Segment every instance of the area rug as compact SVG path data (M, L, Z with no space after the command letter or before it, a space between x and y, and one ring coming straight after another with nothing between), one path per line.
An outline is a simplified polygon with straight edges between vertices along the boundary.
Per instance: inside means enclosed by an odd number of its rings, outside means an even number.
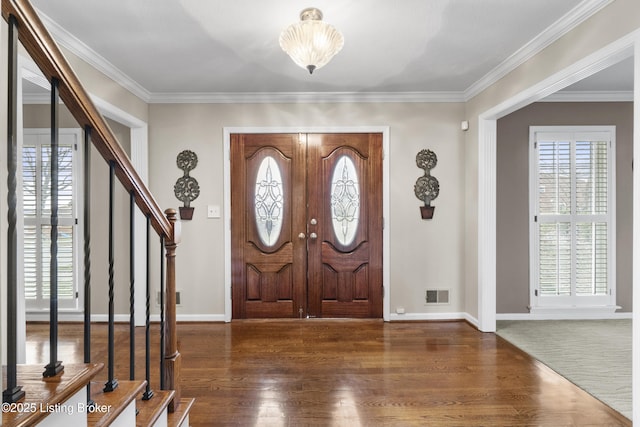
M540 361L581 388L630 419L632 415L632 328L630 319L617 319L613 320L565 320L497 321L497 334Z

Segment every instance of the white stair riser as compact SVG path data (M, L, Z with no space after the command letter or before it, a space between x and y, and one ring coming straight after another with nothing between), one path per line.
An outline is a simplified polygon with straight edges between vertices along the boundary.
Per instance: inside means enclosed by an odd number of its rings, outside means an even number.
M131 427L136 425L136 409L135 400L133 400L113 422L110 426L113 427Z
M168 427L168 420L167 416L168 412L166 406L162 413L157 420L153 425L153 427Z
M87 427L87 406L86 408L87 397L86 388L84 387L66 401L57 405L51 405L45 406L44 404L38 409L50 414L41 422L37 424L42 427L68 427L70 426Z

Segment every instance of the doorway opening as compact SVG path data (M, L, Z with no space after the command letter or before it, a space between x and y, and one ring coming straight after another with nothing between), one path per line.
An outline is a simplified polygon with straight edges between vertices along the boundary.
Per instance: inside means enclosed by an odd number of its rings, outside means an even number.
M259 317L269 318L280 317L364 317L389 319L388 226L388 159L384 155L388 150L388 127L362 128L225 128L225 319Z

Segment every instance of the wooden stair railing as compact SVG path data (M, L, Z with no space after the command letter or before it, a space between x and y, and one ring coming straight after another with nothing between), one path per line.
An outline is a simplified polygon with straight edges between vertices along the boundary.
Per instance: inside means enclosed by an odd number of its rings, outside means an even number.
M164 252L166 267L163 287L166 298L166 316L163 336L164 342L164 367L161 373L162 388L173 391L173 399L169 407L170 412L176 411L181 399L179 386L181 357L177 346L176 323L176 306L175 251L180 239L180 223L177 219L175 211L171 209L163 212L138 174L112 132L57 45L45 27L28 0L1 0L2 7L1 12L4 19L17 29L19 39L26 51L48 80L55 83L59 90L59 96L78 123L83 128L93 144L123 186L131 194L131 200L147 218L147 224L154 229L164 244ZM147 288L147 301L149 296Z

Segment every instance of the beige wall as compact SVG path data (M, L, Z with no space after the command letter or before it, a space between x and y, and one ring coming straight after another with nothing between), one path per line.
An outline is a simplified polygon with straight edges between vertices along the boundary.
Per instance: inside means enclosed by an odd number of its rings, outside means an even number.
M535 103L498 120L497 161L497 313L526 313L529 300L529 126L592 125L616 125L616 204L617 302L624 312L631 312L632 276L632 167L633 145L633 103L628 102L610 103Z
M96 149L92 147L91 160L91 272L92 297L92 314L108 314L108 244L109 240L108 227L109 201L109 167ZM129 196L116 177L114 196L114 223L116 227L114 243L114 296L115 312L121 314L129 313L129 292L130 278L129 269L130 265L129 258ZM119 124L107 119L107 121L118 141L126 153L130 154L130 146L129 129ZM138 261L139 268L144 268L144 262ZM145 242L138 242L141 246Z
M150 106L150 188L162 207L178 207L181 203L173 196L173 185L182 172L176 167L176 155L185 148L194 151L199 157L198 166L190 174L200 182L201 194L191 205L195 207L194 220L183 223L183 240L177 255L178 288L183 290L181 314L224 314L224 236L223 219L206 219L206 205L211 204L223 205L223 128L243 126L262 127L288 127L389 126L390 134L390 218L387 223L391 231L390 247L391 309L401 306L409 313L460 312L464 308L463 281L463 176L463 136L459 126L463 113L463 105L453 103L424 104L413 103L341 104L269 104L217 105L178 104ZM420 201L413 195L413 185L422 172L415 164L416 153L425 147L438 154L438 165L431 173L440 180L440 197L433 202L437 207L434 220L422 221L419 211ZM451 304L447 306L427 307L423 304L426 287L451 288Z
M94 95L147 123L148 115L148 105L142 100L96 69L67 50L63 49L61 50L77 75L83 85L90 95Z
M92 147L91 160L92 177L91 182L91 256L92 314L106 314L108 310L107 300L108 292L108 216L109 168L96 149ZM129 248L128 233L129 197L116 179L114 198L115 204L114 219L119 228L126 231L122 233L118 233L115 240L115 256L114 281L116 289L115 296L116 313L128 313L129 307ZM24 128L50 128L50 105L25 105L23 108ZM130 144L129 129L119 124L107 119L108 123L117 139L124 149L126 153L130 153ZM65 107L61 105L59 124L60 128L77 128L78 124ZM81 273L79 278L83 279L83 256L81 256L79 268ZM80 217L80 225L82 228L82 217ZM80 288L84 286L81 279ZM79 242L82 249L83 243Z

